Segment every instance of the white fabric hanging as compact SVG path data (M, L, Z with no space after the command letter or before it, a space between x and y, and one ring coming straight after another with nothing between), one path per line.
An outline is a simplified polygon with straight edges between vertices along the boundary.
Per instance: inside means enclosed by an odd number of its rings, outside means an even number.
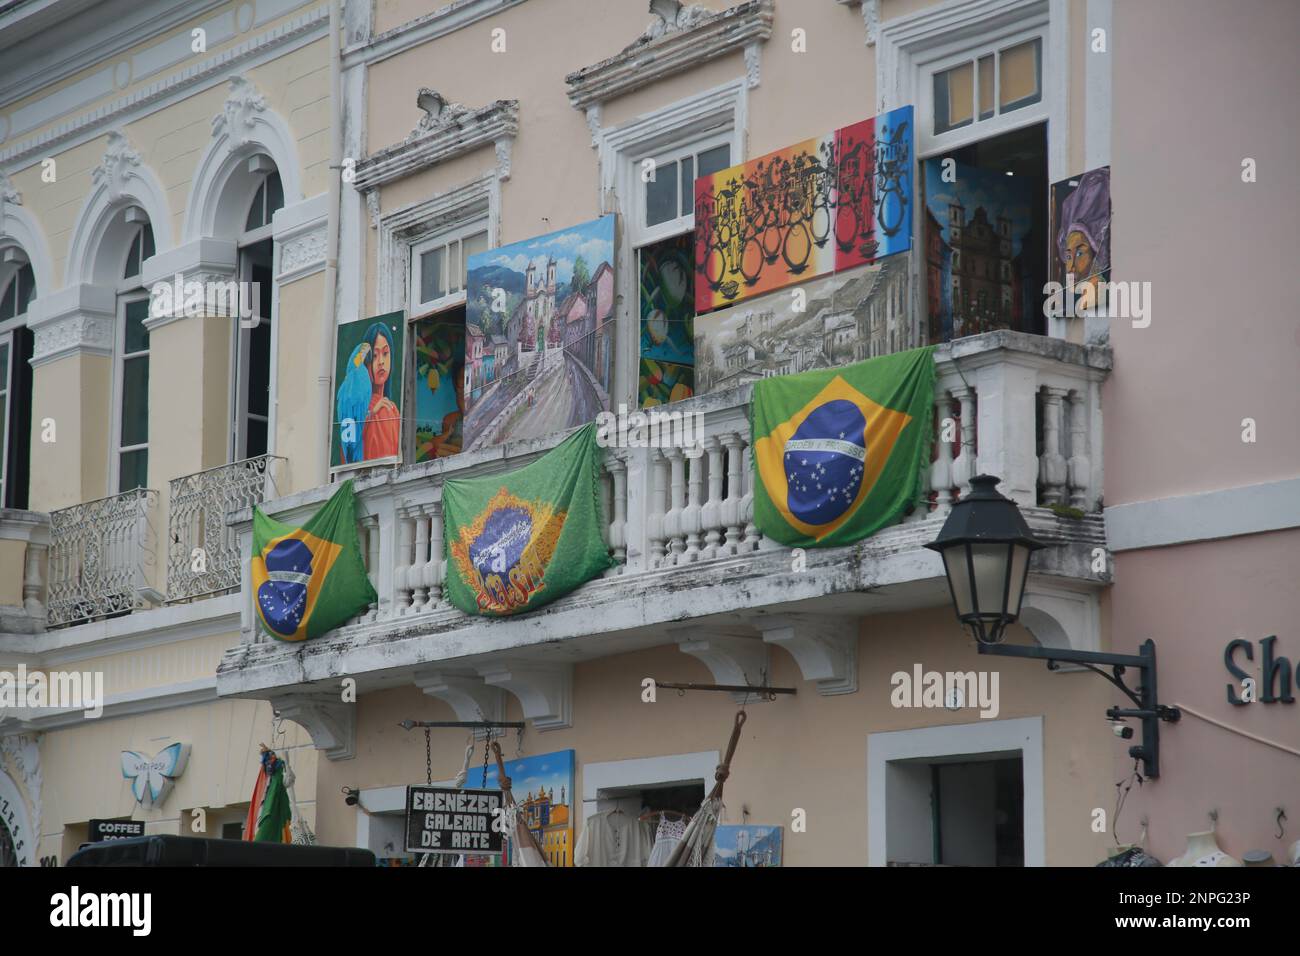
M649 859L654 839L654 835L648 822L639 820L621 811L615 810L594 814L585 821L574 855L574 866L611 867L645 867Z
M663 867L671 857L673 851L685 835L687 824L685 820L672 820L663 815L656 831L654 843L646 866L653 867Z

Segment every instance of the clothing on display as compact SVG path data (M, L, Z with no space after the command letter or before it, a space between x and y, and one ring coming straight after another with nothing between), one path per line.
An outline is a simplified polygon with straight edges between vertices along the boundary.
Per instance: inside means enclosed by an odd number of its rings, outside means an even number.
M673 820L664 814L660 814L660 821L656 830L654 842L647 865L651 867L665 867L673 851L683 838L686 831L687 821L683 819Z
M656 836L649 822L640 820L620 810L611 810L594 814L586 819L574 853L574 865L596 867L642 867L647 865Z
M1180 867L1239 867L1243 865L1240 861L1230 856L1218 846L1213 830L1189 834L1187 850L1181 856L1170 862L1169 866Z
M1159 860L1147 853L1139 846L1117 847L1118 852L1114 852L1107 860L1097 864L1098 867L1157 867L1162 866Z

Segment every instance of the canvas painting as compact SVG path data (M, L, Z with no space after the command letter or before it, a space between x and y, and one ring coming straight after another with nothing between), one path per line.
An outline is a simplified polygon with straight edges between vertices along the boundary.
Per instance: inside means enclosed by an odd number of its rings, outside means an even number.
M778 867L782 865L783 831L782 826L746 825L721 825L716 828L714 839L714 867Z
M659 361L652 359L642 358L640 362L639 389L641 408L647 408L689 398L694 394L694 384L695 370L693 366Z
M694 381L696 394L706 394L767 377L837 366L926 344L909 308L909 284L906 257L896 257L828 276L797 287L696 318L696 361Z
M693 271L691 265L693 236L685 234L639 250L640 270L641 358L686 365L694 364L692 320L694 316Z
M1100 167L1055 184L1051 188L1052 217L1050 255L1050 281L1061 283L1068 295L1072 289L1074 314L1090 310L1104 310L1106 306L1106 283L1110 281L1111 211L1109 167Z
M392 313L341 324L337 328L333 420L330 463L334 470L344 470L377 463L399 461L401 457L401 413L403 356L405 321L403 312Z
M550 753L504 760L506 772L511 781L511 791L521 814L527 818L529 827L551 866L573 866L574 816L575 750L565 750ZM487 781L484 785L481 768L471 767L466 786L473 788L499 789L499 776L495 761L488 764Z
M613 250L615 219L613 215L468 257L464 393L465 397L464 446L467 450L515 439L538 437L592 421L599 412L609 410L609 393L613 376L614 296Z
M465 328L460 312L449 316L435 316L415 321L412 325L414 356L415 434L414 461L421 462L456 454L462 446L464 361L465 353Z
M909 105L695 180L695 297L696 315L830 272L841 271L911 248L913 113Z
M1030 188L1022 177L1007 176L1005 172L955 163L950 182L945 182L941 157L924 161L926 270L930 343L936 343L997 329L1037 331L1041 321L1037 304L1041 299L1041 289L1032 288L1027 244L1033 229Z

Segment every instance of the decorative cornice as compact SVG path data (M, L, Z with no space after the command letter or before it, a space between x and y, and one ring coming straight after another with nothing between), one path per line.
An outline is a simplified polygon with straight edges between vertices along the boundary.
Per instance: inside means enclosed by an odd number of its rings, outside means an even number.
M13 167L24 165L33 158L46 156L54 149L75 140L91 138L103 127L120 123L131 113L174 97L189 95L196 89L219 81L233 71L281 47L314 39L312 34L323 33L328 23L329 9L323 4L259 36L209 56L200 62L148 85L126 96L119 98L0 151L0 164Z
M229 137L234 148L242 147L247 143L255 126L254 116L267 108L265 98L249 80L236 74L229 79L230 90L222 110L212 119L212 133L214 137L224 134Z
M37 315L28 322L34 336L31 366L36 367L73 353L111 355L115 314L115 298L112 290L90 285L80 285L65 288L42 298L38 309L29 310Z
M619 54L570 74L564 78L569 87L569 101L574 108L583 109L635 90L718 57L756 46L771 37L774 0L748 0L727 10L702 15L686 7L670 27L663 16L636 41ZM753 86L757 81L756 54L748 54L747 73Z
M407 140L380 150L356 164L354 184L359 192L368 193L382 185L489 145L496 148L499 178L507 179L510 172L510 145L518 130L518 100L498 100L478 109L468 109L457 104L447 104L439 95L428 89L422 89L416 100L427 113Z

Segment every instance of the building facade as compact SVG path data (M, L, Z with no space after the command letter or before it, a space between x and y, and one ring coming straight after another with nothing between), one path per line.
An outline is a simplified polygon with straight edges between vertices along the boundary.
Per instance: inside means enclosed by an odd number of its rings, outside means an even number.
M138 10L147 31L70 2L1 9L0 172L0 346L10 363L5 508L0 518L0 670L103 672L105 713L0 710L0 793L17 811L3 823L17 863L64 862L96 819L133 818L162 833L238 822L264 742L289 754L302 813L321 841L401 858L404 787L461 767L465 736L434 731L428 749L401 721L522 721L516 756L575 753L573 788L516 780L516 795L552 862L572 862L574 841L597 814L692 811L710 787L738 706L748 715L726 786L726 822L785 827L784 840L743 846L752 865L1091 865L1138 839L1167 863L1204 830L1236 861L1263 850L1282 863L1300 835L1275 813L1300 789L1295 694L1299 453L1296 336L1272 262L1292 219L1277 182L1297 146L1292 5L1254 0L1252 17L1206 0L765 0L588 4L574 0L361 0L322 5L253 0ZM639 263L696 228L695 175L707 176L905 106L913 109L910 245L852 273L813 276L741 300L714 356L699 351L708 314L695 314L697 394L673 405L702 423L697 448L602 447L600 488L611 569L560 600L515 619L467 616L448 601L442 494L446 479L503 474L553 449L565 434L466 444L459 454L419 461L405 432L399 463L330 470L335 329L362 318L398 314L408 333L427 320L462 324L464 397L486 394L554 352L566 386L596 409L637 408L645 380ZM755 526L751 382L927 345L935 345L934 432L921 494L901 521L847 548L787 549ZM1183 716L1161 726L1160 774L1114 805L1135 764L1105 712L1127 700L1090 670L981 655L954 617L940 557L925 548L979 473L996 475L1040 542L1011 644L1132 654L1149 637L1158 647L1159 698ZM351 476L374 603L347 624L302 645L271 641L258 626L249 564L254 504L288 525L303 522ZM1105 312L1049 317L1035 335L1017 309L1050 275L1038 245L1057 215L1098 241L1083 201L1052 201L1097 169L1109 169L1106 279L1126 286ZM611 259L570 278L520 265L519 306L485 330L467 323L469 258L613 214ZM160 807L136 805L120 752L154 753L176 741L189 746L189 763ZM154 314L159 283L235 284L237 302ZM954 201L931 213L924 171L954 159ZM1235 223L1238 241L1174 248L1196 223ZM775 687L792 694L652 691L660 682ZM978 194L979 173L1013 179L1021 205ZM1227 98L1251 104L1214 117L1216 136L1203 135L1205 106ZM1251 319L1223 336L1227 315ZM532 392L509 413L532 414Z

